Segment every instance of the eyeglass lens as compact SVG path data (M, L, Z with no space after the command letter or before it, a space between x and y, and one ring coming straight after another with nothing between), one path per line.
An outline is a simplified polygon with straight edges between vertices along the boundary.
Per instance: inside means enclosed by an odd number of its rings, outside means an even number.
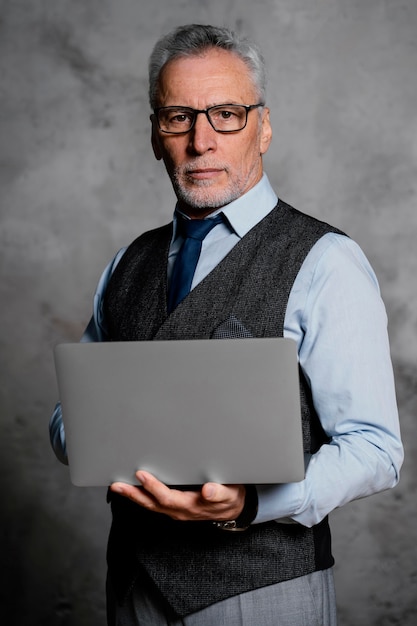
M247 119L247 108L242 105L219 105L210 108L205 112L211 124L216 131L223 132L231 132L240 130L245 127ZM191 108L181 107L166 107L158 111L158 120L161 130L172 133L179 133L186 132L191 129L199 112Z

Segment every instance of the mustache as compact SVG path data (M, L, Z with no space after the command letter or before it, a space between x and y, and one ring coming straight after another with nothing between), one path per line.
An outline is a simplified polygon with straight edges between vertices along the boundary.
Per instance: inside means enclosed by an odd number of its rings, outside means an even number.
M175 169L175 173L181 175L186 175L196 170L212 169L217 170L223 170L228 172L229 168L227 164L220 162L213 162L207 159L198 159L200 160L195 160L182 165L177 166Z

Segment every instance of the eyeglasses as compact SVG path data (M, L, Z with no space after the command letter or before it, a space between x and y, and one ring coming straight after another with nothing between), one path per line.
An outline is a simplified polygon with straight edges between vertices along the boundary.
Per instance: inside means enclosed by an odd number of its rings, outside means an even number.
M212 127L216 132L223 133L236 132L244 129L247 123L248 113L253 109L264 106L264 102L252 105L223 104L210 107L204 110L199 110L188 107L173 106L156 108L154 112L160 130L165 133L174 134L188 133L194 127L198 114L204 113Z

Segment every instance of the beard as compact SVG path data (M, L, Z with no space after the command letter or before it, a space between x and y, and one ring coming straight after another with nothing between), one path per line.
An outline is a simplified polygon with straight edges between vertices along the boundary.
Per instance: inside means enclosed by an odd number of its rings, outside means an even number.
M196 168L206 168L213 167L212 163L205 163L199 159L198 163L184 166L178 166L171 171L170 177L174 190L179 202L182 203L195 210L214 210L222 207L230 203L240 197L244 193L247 177L236 175L230 178L230 171L227 165L215 163L215 167L223 170L228 177L228 182L225 187L217 188L216 181L208 180L199 180L191 179L189 172Z

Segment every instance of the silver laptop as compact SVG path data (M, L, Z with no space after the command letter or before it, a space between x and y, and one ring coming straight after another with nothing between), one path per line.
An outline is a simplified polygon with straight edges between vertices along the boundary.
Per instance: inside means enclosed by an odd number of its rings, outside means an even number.
M281 338L239 339L59 344L55 349L55 361L67 443L71 481L78 486L104 486L116 481L138 484L135 473L138 469L148 470L167 485L198 485L211 481L227 484L241 483L284 483L304 479L304 464L296 344L292 340Z

